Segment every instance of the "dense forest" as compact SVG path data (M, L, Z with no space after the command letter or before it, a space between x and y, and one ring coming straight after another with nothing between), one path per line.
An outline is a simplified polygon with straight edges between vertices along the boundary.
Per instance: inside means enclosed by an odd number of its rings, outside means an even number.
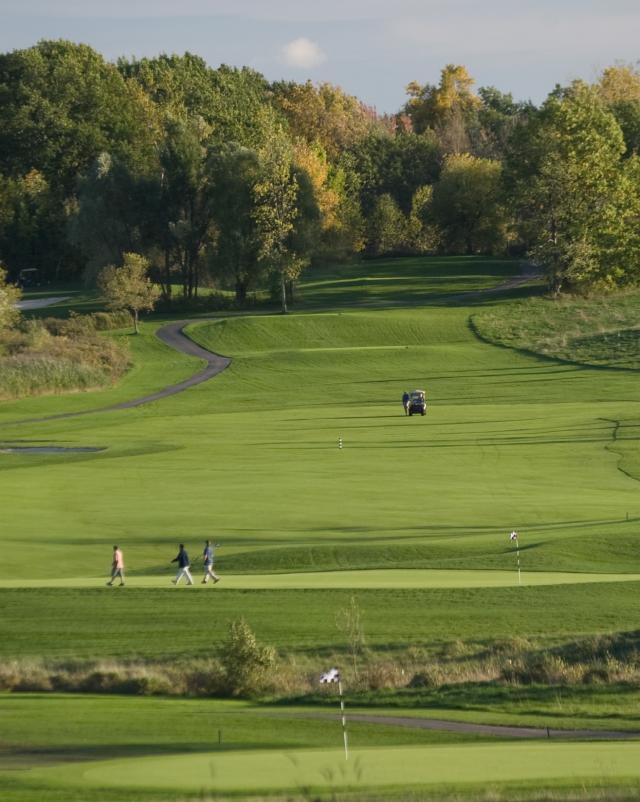
M556 86L539 108L492 87L477 88L464 66L445 65L437 85L410 82L405 105L395 115L380 115L335 85L269 81L250 68L211 67L192 54L108 63L90 47L65 41L44 41L33 47L0 55L0 261L13 277L26 268L36 268L45 281L79 279L92 282L105 265L121 263L124 252L144 255L165 297L195 298L203 285L234 291L237 302L244 303L254 290L268 288L285 302L293 294L296 277L313 262L395 254L446 253L513 253L540 264L552 288L597 291L637 283L640 278L640 73L632 64L606 68L593 85L578 80L566 87Z

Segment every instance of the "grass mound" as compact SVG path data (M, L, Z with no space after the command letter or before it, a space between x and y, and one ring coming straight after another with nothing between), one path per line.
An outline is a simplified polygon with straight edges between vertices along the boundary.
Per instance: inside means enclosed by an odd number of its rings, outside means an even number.
M570 297L554 300L539 297L513 303L496 305L479 311L472 316L472 327L481 338L492 343L533 352L546 356L589 365L633 369L640 369L640 327L637 322L640 311L640 294L635 292L603 298L578 298Z

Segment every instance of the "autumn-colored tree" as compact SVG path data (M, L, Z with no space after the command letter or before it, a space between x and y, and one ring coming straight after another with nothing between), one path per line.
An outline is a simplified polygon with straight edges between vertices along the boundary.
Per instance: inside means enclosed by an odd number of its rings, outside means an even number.
M139 334L139 312L153 309L159 294L158 290L149 277L149 262L144 256L134 253L124 253L122 266L118 267L112 265L104 268L98 275L98 285L109 308L115 310L129 310L133 316L135 333Z
M411 120L413 129L417 134L430 129L435 132L446 153L459 153L469 149L470 140L467 129L480 107L480 99L472 90L474 81L464 66L449 64L442 69L439 86L428 84L422 85L415 81L408 84L406 88L409 99L405 106L405 112Z
M595 86L601 99L615 117L621 128L626 146L626 156L640 152L640 71L635 65L627 64L621 64L609 67L604 70Z
M356 98L345 93L341 88L324 82L317 87L308 80L305 84L287 83L279 83L274 86L274 104L286 117L292 136L297 139L302 139L312 146L318 142L331 161L335 161L344 150L352 146L377 125L375 113Z
M599 95L606 105L611 106L620 102L640 102L640 71L636 65L628 64L618 64L604 69L596 84Z
M320 213L320 225L322 230L326 231L334 227L337 223L337 216L340 200L339 194L329 180L331 168L325 153L319 144L310 145L304 140L299 140L294 144L293 155L294 164L306 173L310 182Z

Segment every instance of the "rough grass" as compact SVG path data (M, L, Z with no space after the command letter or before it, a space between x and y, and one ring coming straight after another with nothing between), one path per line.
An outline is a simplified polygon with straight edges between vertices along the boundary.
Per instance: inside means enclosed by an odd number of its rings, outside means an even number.
M557 299L533 298L508 304L500 304L488 309L478 311L472 317L472 325L479 336L490 342L547 356L588 365L633 369L640 369L640 327L638 320L640 309L640 293L634 291L610 296L589 298L568 296Z
M24 320L20 328L0 333L0 399L8 399L91 390L115 383L130 366L130 357L125 342L99 336L96 331L122 324L122 319L98 313L92 316L77 316L68 321L49 319L43 323L36 320Z
M318 656L313 654L286 652L258 666L245 649L232 651L226 642L214 644L211 657L144 660L99 660L22 658L6 660L0 667L0 690L16 692L44 691L176 696L269 698L306 697L318 693L317 678L324 664L341 665L343 679L352 693L365 700L367 692L398 691L398 700L406 699L406 693L414 694L413 703L424 704L424 690L460 686L482 688L485 684L516 686L543 684L549 687L640 685L640 632L631 632L565 642L553 647L539 641L514 638L486 643L456 641L444 644L439 648L413 646L382 651L369 648L365 639L355 647ZM271 648L259 643L260 650Z

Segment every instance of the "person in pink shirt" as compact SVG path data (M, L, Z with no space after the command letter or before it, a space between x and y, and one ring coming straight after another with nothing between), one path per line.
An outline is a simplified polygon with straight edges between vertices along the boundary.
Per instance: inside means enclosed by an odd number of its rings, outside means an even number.
M120 586L125 586L123 552L117 545L114 545L113 550L113 554L111 575L111 579L107 584L107 586L112 586L116 577L120 577Z

